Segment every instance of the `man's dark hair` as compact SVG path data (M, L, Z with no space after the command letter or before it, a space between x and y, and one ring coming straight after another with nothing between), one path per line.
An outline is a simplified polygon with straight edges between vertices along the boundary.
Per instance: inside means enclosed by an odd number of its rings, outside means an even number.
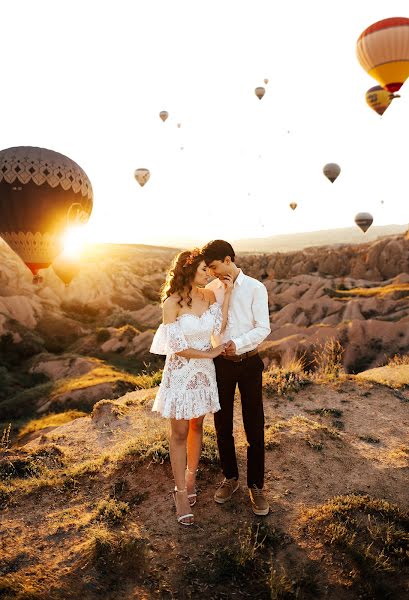
M219 260L223 261L228 255L234 263L235 259L235 253L231 245L227 241L221 240L214 240L206 244L202 249L202 254L206 264L207 265L211 264L211 262L215 260Z

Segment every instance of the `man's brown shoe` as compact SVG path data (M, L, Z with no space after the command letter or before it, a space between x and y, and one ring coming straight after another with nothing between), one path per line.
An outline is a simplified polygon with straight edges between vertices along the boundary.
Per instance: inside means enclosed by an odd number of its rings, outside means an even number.
M264 516L268 514L269 510L269 504L264 495L263 490L259 488L254 484L249 490L249 494L251 502L253 513L260 516Z
M225 478L219 487L214 494L214 498L215 502L222 504L230 500L233 494L239 487L239 482L234 478L229 479Z

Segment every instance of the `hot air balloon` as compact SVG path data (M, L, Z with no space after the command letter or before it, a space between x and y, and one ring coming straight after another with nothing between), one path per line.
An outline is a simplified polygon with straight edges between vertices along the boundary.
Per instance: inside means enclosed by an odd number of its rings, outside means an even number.
M47 268L62 250L63 241L62 237L67 226L86 224L92 211L93 201L92 186L85 172L71 159L57 152L42 148L21 146L0 150L0 235L24 262L34 275L33 282L38 283L41 278L37 275L40 269Z
M139 184L143 187L146 184L150 177L150 172L148 169L144 168L139 168L135 170L134 174L135 178Z
M255 93L257 97L261 100L263 97L265 93L265 88L263 87L258 87L256 88L255 89Z
M269 79L265 78L264 80L264 84L267 85L269 81Z
M339 165L335 163L327 163L323 168L323 172L326 177L333 183L337 178L339 175L341 171L341 169Z
M291 202L289 205L292 210L295 210L297 207L297 203L295 202Z
M78 273L80 270L80 259L77 257L68 256L61 254L53 261L52 266L55 273L63 282L67 287L72 280Z
M181 127L181 123L177 123L177 127L180 128Z
M399 97L399 95L391 93L380 86L374 86L369 89L366 93L365 98L368 105L375 111L380 115L383 115L386 110L389 106L394 98Z
M373 222L373 218L371 214L366 212L360 212L362 213L358 213L355 217L355 222L360 229L365 233L371 225Z
M161 111L159 114L160 117L163 122L165 122L167 120L168 116L169 116L168 111Z
M386 89L392 93L398 91L409 75L409 19L404 17L393 17L376 22L363 31L357 41L356 51L358 60L363 68Z

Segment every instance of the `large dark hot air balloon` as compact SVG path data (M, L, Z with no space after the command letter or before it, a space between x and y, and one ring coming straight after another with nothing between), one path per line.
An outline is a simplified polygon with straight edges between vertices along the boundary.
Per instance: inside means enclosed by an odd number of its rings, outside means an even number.
M162 121L165 122L167 119L169 115L168 116L168 111L160 111L159 115Z
M88 220L92 210L93 202L92 186L85 172L71 159L55 151L34 147L13 147L0 151L0 235L21 258L34 275L34 282L38 282L38 271L49 266L62 250L63 241L62 236L67 226L85 224Z
M255 88L255 93L257 97L261 100L263 97L265 93L265 88L260 86L260 87Z
M362 213L358 213L355 217L355 222L358 227L365 233L373 223L373 218L371 214L366 212L360 212Z
M297 203L295 202L291 202L289 205L292 210L295 210L297 207Z

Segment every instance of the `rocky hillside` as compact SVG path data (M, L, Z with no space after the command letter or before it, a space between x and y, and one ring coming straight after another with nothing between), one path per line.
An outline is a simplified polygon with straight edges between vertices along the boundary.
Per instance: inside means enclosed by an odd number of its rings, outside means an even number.
M39 414L62 406L90 411L94 402L107 397L115 397L136 387L134 377L160 369L164 359L149 354L150 343L161 319L159 290L176 249L141 246L98 245L87 249L80 273L67 288L51 270L43 271L44 283L33 287L30 273L5 244L0 243L0 404L4 421L21 419L27 407ZM406 325L409 318L409 240L404 236L391 236L367 244L326 246L283 254L259 255L238 255L237 263L247 273L263 281L268 291L272 333L261 346L265 364L284 364L295 357L303 357L307 369L315 369L314 355L327 340L340 343L345 371L353 373L384 364L388 356L409 352L409 334ZM52 371L64 374L53 379Z

